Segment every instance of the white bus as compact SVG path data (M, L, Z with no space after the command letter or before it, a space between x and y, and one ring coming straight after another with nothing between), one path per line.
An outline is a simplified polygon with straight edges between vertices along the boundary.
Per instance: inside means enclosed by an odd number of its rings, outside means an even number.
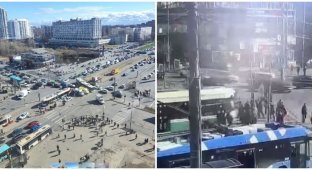
M44 126L37 130L37 131L30 134L20 140L16 143L16 147L17 151L21 154L25 153L26 151L31 149L32 147L36 145L52 133L52 129L51 129L50 125L44 125Z

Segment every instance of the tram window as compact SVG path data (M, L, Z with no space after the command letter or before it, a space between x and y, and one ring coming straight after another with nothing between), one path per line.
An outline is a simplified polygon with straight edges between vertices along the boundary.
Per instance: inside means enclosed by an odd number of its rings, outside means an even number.
M215 159L214 158L214 155L211 155L211 160Z

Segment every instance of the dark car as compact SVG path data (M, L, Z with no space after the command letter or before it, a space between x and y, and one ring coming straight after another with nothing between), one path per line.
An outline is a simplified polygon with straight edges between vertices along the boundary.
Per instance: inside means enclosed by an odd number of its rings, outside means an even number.
M117 83L115 82L111 85L113 86L117 86Z
M23 133L18 135L14 137L13 138L13 143L15 143L24 138L25 136L25 134Z
M36 90L39 89L39 86L35 85L34 84L31 88L32 90Z
M62 86L58 83L56 83L52 86L55 88L60 88Z
M18 128L14 130L10 135L10 136L14 138L15 137L21 134L22 134L23 130L24 129Z
M35 85L39 87L40 87L44 84L41 82L37 82Z
M113 97L122 98L122 92L120 91L116 91L112 92Z

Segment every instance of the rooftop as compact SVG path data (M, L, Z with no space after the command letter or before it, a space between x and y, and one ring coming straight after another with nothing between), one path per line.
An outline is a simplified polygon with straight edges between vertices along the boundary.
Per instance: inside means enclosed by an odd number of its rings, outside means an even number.
M235 91L233 88L221 87L211 87L209 88L201 89L201 100L208 100L225 99L229 98L234 97L235 93ZM189 100L189 90L180 90L178 91L162 92L158 92L157 96L157 100L162 103L169 103L184 102L188 102Z
M273 141L277 140L292 139L309 136L312 132L301 126L286 126L281 127L277 124L255 124L251 125L230 128L232 130L236 130L242 132L242 134L229 136L226 136L222 134L217 135L211 134L211 139L206 140L202 141L202 151L206 151L209 150L226 148L244 145ZM159 158L176 155L185 154L190 153L190 144L185 140L179 142L173 142L169 141L159 142L157 147L158 151L157 156ZM207 133L205 133L206 138L207 137Z

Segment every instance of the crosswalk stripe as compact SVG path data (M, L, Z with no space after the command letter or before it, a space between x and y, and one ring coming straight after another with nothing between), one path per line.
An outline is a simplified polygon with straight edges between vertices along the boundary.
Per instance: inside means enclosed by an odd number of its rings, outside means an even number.
M60 117L54 117L54 118L50 120L53 121L54 121L58 119Z
M55 116L57 114L54 114L57 112L52 113L45 117L48 119L49 119Z
M60 125L61 123L61 119L59 119L53 123L58 124Z

